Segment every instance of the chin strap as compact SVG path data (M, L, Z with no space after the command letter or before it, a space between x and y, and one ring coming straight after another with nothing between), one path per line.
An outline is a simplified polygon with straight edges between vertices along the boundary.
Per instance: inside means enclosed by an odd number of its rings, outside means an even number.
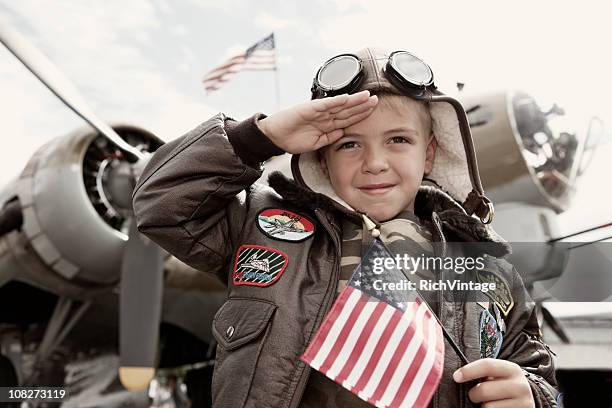
M484 224L489 224L492 222L494 215L494 209L493 205L489 199L485 196L479 193L473 189L468 195L466 199L462 205L468 215L476 214L479 218Z

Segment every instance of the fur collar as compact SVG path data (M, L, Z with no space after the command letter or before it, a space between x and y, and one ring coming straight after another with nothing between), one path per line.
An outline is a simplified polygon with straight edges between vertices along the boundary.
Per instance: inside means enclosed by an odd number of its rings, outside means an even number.
M437 186L423 185L419 189L415 202L415 214L424 222L431 222L433 213L437 213L448 241L477 242L487 243L483 251L497 257L501 257L511 253L510 246L495 231L472 216L468 216L459 203ZM340 206L324 194L318 193L299 185L294 181L277 171L270 174L268 184L284 199L296 207L311 210L319 208L329 213L342 214L353 218L361 222L361 218L356 213L343 211Z

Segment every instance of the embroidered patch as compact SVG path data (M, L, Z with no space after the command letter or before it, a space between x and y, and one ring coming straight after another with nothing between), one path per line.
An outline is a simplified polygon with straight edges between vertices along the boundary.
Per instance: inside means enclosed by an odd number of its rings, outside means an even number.
M299 242L311 237L315 231L314 223L304 216L288 210L276 208L269 208L259 212L257 223L260 230L266 235L272 238L284 241Z
M277 281L285 270L288 263L288 256L284 253L276 249L257 245L242 245L237 251L235 263L232 276L234 285L242 285L267 286L271 285Z
M492 271L484 269L482 270L476 269L476 277L479 283L495 283L496 289L482 292L487 296L498 306L504 315L506 317L514 305L513 299L508 285L504 279L496 273Z
M487 310L482 310L480 317L480 358L497 358L503 341L503 335L497 324L493 315Z
M489 309L489 302L487 301L478 301L477 304L484 309Z
M493 303L493 307L496 320L497 323L499 328L503 335L506 331L506 329L505 322L502 316L499 308L497 304Z

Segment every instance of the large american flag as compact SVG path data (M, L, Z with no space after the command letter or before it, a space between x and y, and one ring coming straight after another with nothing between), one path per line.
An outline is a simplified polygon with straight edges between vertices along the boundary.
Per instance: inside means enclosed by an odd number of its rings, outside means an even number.
M377 407L427 407L439 383L443 369L444 355L444 340L441 326L426 304L415 291L383 291L374 289L374 281L398 282L405 278L401 271L395 268L385 270L383 274L376 275L373 270L374 258L394 258L377 238L372 243L344 289L339 295L301 359L308 364L362 399Z
M219 89L223 84L231 79L238 72L242 70L276 70L275 46L274 33L273 33L246 50L246 51L228 59L221 65L205 74L203 81L206 90L209 92Z

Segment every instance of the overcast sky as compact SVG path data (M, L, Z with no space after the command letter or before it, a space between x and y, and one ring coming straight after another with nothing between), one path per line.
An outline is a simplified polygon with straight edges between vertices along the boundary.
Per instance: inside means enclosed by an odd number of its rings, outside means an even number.
M466 89L473 92L504 88L520 88L562 103L566 110L580 117L595 113L611 122L612 60L609 55L609 16L605 2L514 1L510 2L481 1L445 2L314 0L308 2L175 0L70 1L0 0L0 24L10 24L41 50L75 83L85 98L103 119L140 125L169 141L220 111L241 119L259 110L267 113L308 99L311 79L319 65L332 55L372 45L382 45L392 49L410 49L432 66L441 90L453 92L456 81L467 83ZM35 149L49 139L80 127L83 123L34 78L7 50L0 46L0 122L4 141L0 163L0 186L19 173ZM236 52L241 51L274 31L277 40L278 77L272 72L242 72L217 92L207 95L201 84L202 75ZM603 149L581 186L573 209L564 216L572 227L611 220L610 194L602 191L612 166L609 162L611 150ZM275 87L278 80L281 101L276 98Z

